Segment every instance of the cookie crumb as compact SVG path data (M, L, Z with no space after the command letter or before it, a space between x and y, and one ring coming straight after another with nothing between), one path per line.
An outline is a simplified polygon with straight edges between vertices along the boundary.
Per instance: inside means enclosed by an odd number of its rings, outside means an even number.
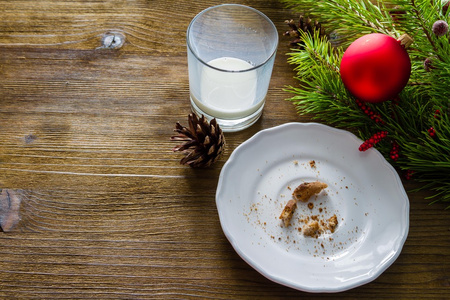
M311 237L315 236L318 231L320 227L319 228L319 223L316 221L312 221L307 224L303 226L302 231L305 236L307 236Z
M279 219L283 220L284 226L287 227L289 226L291 219L297 206L297 201L306 202L314 195L318 194L324 189L328 187L328 185L321 182L318 181L314 182L305 182L301 184L293 191L292 195L293 199L289 200L283 210L279 218ZM284 197L284 195L282 194L279 196Z
M338 224L338 221L336 216L335 214L327 220L328 222L328 227L327 225L328 229L332 232L330 233L334 233L334 232Z

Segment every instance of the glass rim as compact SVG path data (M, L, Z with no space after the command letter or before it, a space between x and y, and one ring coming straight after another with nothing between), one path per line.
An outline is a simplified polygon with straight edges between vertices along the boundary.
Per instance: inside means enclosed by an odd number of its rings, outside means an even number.
M256 9L249 6L238 4L221 4L213 6L207 8L198 13L191 21L187 29L187 37L186 35L187 42L187 46L192 54L194 55L196 59L204 65L215 70L227 73L242 73L255 70L263 66L274 57L277 51L278 45L278 40L279 38L277 29L273 22L263 13ZM225 6L234 6L248 9L254 12L260 16L268 22L273 28L276 35L276 42L274 48L272 52L263 62L248 69L240 70L228 70L219 68L212 66L200 58L194 50L192 49L189 36L190 30L195 21L204 13L210 10L214 9Z

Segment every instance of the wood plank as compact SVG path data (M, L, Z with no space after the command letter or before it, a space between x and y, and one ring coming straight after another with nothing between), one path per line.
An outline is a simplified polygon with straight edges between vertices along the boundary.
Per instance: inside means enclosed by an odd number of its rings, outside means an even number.
M255 271L238 256L222 232L215 204L215 192L221 168L236 147L260 130L289 122L309 122L311 118L298 116L283 87L296 84L292 67L287 64L288 40L281 35L286 29L284 20L297 17L278 1L236 1L260 9L273 20L279 31L280 41L272 79L263 116L254 126L242 132L226 134L227 149L223 158L210 169L196 170L180 165L181 154L171 152L176 143L169 140L176 122L186 123L190 110L185 37L186 29L191 19L204 8L221 3L217 1L181 0L176 3L161 0L101 1L0 0L0 178L0 189L12 190L20 199L19 223L6 232L0 232L0 298L160 298L269 299L307 297L372 298L450 298L449 217L442 204L428 205L427 192L408 193L411 203L411 225L408 239L398 260L374 282L341 294L306 294L274 283ZM111 32L122 33L126 39L122 47L115 49L101 48L102 37ZM419 186L412 181L403 181L409 191Z

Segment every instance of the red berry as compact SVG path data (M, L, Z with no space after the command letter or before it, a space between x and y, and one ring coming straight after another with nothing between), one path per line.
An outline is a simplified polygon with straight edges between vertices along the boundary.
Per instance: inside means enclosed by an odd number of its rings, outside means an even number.
M438 109L435 110L434 118L438 118L440 115L440 110Z
M373 112L370 107L366 106L361 100L356 99L355 101L358 106L365 114L369 116L369 118L377 123L385 124L384 123L384 121L382 120L380 115Z
M411 170L407 170L406 174L405 175L405 179L409 180L413 178L412 177L414 173L415 172Z
M432 127L431 126L428 130L429 135L431 136L429 137L434 137L436 136L436 132L434 128Z
M376 133L373 135L362 144L360 145L359 150L360 151L365 151L369 149L379 142L388 135L388 132L386 131L382 131L377 133Z
M397 161L399 157L399 145L394 141L392 145L392 148L390 152L390 158L395 161Z

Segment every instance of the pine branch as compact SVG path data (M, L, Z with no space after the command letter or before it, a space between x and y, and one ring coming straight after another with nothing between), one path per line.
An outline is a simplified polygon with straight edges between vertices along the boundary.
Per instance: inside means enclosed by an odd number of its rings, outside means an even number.
M299 87L290 86L285 89L295 95L290 99L294 104L299 114L307 114L330 125L353 131L363 139L367 139L376 132L385 131L389 133L387 138L376 145L378 149L394 166L403 171L413 171L415 179L423 183L425 187L435 192L434 201L450 202L450 88L450 49L449 34L438 37L431 30L433 23L439 19L448 20L449 12L443 13L441 1L419 0L393 0L373 4L369 1L343 0L322 1L304 0L283 0L288 6L319 19L326 29L336 33L341 43L339 47L335 47L325 38L319 38L318 34L304 34L301 38L305 46L302 50L296 50L289 54L288 62L295 66ZM375 122L378 118L372 118L357 105L354 98L345 88L340 77L339 70L340 63L345 47L356 38L370 32L378 32L392 35L407 32L412 36L415 42L409 51L412 62L412 72L410 82L400 94L397 100L374 105L364 104L384 122ZM398 148L401 156L390 159L390 151L394 143Z
M437 48L431 36L430 27L431 29L430 24L427 24L426 20L432 19L431 20L437 19L430 15L424 16L423 17L420 9L415 0L411 0L411 4L412 10L414 13L421 27L421 30L424 32L427 39L429 43L432 47L434 51L434 52L438 52ZM438 53L438 57L442 60L442 59Z
M379 6L375 5L369 0L350 0L346 1L338 0L321 1L313 0L282 0L288 7L316 18L320 18L322 23L327 24L327 30L333 33L334 38L343 46L347 46L350 42L358 37L368 33L378 32L390 35L399 36L388 13L383 11Z

